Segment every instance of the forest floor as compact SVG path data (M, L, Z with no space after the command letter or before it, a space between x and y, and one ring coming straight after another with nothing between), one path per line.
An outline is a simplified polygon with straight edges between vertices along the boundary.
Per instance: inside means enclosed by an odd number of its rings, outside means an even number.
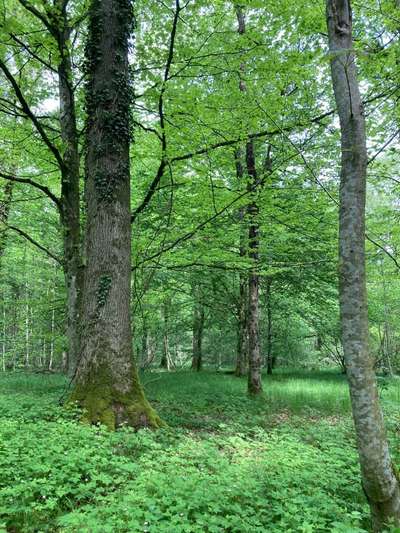
M170 427L156 432L145 430L135 433L127 429L112 434L103 428L83 426L76 421L77 413L67 411L57 404L66 386L65 377L54 375L0 374L0 531L15 532L143 533L300 532L368 532L368 511L360 486L347 386L343 376L333 372L290 372L286 370L264 379L264 395L253 400L246 396L246 380L222 373L146 373L142 378L149 399ZM380 380L380 389L395 461L400 464L400 379Z

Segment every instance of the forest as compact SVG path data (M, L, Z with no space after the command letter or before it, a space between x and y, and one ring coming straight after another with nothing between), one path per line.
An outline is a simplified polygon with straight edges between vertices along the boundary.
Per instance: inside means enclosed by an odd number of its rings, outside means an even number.
M0 0L0 533L264 533L273 532L400 533L400 0Z

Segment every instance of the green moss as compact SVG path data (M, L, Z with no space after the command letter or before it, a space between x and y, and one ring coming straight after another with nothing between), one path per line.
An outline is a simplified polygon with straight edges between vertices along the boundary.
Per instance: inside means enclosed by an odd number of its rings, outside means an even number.
M91 370L84 381L76 383L68 402L75 404L83 409L82 422L89 424L101 423L111 430L126 425L138 429L146 427L155 429L165 425L158 416L146 399L135 370L132 370L131 385L128 392L121 392L112 384L111 373L105 364Z

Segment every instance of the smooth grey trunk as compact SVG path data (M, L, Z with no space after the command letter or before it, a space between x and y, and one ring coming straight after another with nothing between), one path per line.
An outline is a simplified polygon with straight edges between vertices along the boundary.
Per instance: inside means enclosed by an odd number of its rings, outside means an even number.
M87 108L86 141L86 184L87 218L85 239L86 249L86 262L82 308L82 325L81 350L74 381L74 386L70 399L85 409L84 418L90 423L101 422L112 430L124 424L138 428L146 426L157 427L161 422L146 400L138 376L132 352L131 313L130 305L131 267L130 148L130 107L131 95L128 60L128 44L133 26L132 6L130 0L92 0L89 9L89 30L86 48L87 76L86 102Z
M246 163L247 185L251 199L247 207L248 233L248 255L252 262L252 266L248 278L248 300L247 323L248 347L248 392L252 395L256 395L262 392L261 366L261 362L259 338L259 278L258 271L259 249L259 230L258 219L259 209L256 198L257 190L257 177L255 157L255 148L253 140L249 140L246 144L246 153L245 157ZM246 23L244 11L242 6L236 4L235 8L238 24L238 33L243 36L246 31ZM244 79L241 77L239 84L240 91L244 93L248 91ZM245 66L243 63L239 66L242 74L245 70Z
M359 90L352 37L352 14L349 0L327 0L327 20L333 89L340 120L342 157L341 168L339 230L339 259L340 263L339 282L342 339L360 460L362 483L370 507L374 531L383 531L390 522L400 525L400 496L399 485L390 455L377 390L373 359L369 351L365 259L365 212L367 155L364 113Z

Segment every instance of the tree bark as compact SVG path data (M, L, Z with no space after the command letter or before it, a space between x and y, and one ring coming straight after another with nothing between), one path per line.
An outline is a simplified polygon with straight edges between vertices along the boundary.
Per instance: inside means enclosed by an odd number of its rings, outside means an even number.
M131 94L128 61L128 44L133 23L131 0L92 0L89 10L89 31L86 49L87 75L86 176L87 219L85 240L86 246L86 265L85 269L81 350L70 401L75 402L84 409L84 419L91 424L100 422L113 429L125 424L135 427L157 427L162 423L145 398L133 359L130 302L131 278L130 172L129 157L130 133L130 108Z
M249 351L248 356L249 363L248 382L248 392L252 395L259 395L262 391L261 364L261 359L259 339L259 277L258 272L259 250L259 226L258 222L259 208L255 197L256 193L255 189L257 180L257 175L255 163L254 142L250 140L246 146L246 161L247 171L249 178L249 188L252 192L252 199L248 207L249 229L249 257L252 261L252 265L249 278L248 296L249 294L248 325Z
M169 315L170 299L165 299L163 306L163 335L162 354L160 366L168 371L170 370L171 364L171 359L169 347L169 331L168 333L169 325Z
M203 305L198 300L195 292L195 298L193 312L193 331L192 346L193 350L192 355L192 369L195 371L201 371L203 362L202 345L203 334L205 317Z
M365 211L367 156L364 113L359 91L352 37L352 14L349 0L327 0L327 19L332 80L341 128L341 168L339 234L339 259L340 263L339 282L342 340L346 365L361 468L362 484L370 506L374 531L383 531L392 520L398 526L400 522L400 496L399 485L389 452L382 413L379 404L373 360L369 352L365 259Z
M239 277L239 295L238 306L237 351L235 374L238 378L247 375L248 371L248 342L247 319L248 297L248 277L246 273L240 272ZM245 218L246 210L245 206L239 210L240 236L239 256L242 258L246 257L247 253L246 247L247 243L247 236L244 231L243 222ZM244 170L242 162L242 155L241 150L237 150L235 154L236 169L236 173L238 180L240 186L244 179Z
M275 359L272 353L272 317L271 294L271 290L272 280L267 278L266 291L266 297L267 319L267 374L272 375L275 363Z
M61 170L61 219L63 231L64 259L63 263L67 294L67 328L68 350L68 372L72 375L76 367L79 349L80 326L79 328L80 301L82 289L81 250L80 215L80 169L79 142L76 124L75 97L73 86L71 60L68 42L71 30L69 24L67 13L67 2L59 0L60 16L60 25L57 30L56 35L60 58L58 66L61 136L64 148L63 159L64 166Z
M248 296L248 280L247 276L241 274L239 282L238 321L237 344L237 355L235 373L236 377L241 377L247 375L248 369L248 337L247 318Z
M248 392L252 395L259 395L262 391L261 366L261 361L259 339L259 277L258 273L259 245L259 232L258 219L259 209L256 198L257 178L254 141L250 139L246 144L246 158L247 186L251 196L251 200L246 209L249 223L248 232L249 257L252 262L252 267L248 279L248 304L247 323L248 345ZM237 4L235 7L238 24L238 33L243 36L246 31L246 22L243 7ZM244 93L248 91L245 82L241 76L239 84L240 91ZM242 73L245 71L245 65L242 63L239 68Z
M0 221L4 224L4 228L1 230L0 237L0 264L6 248L7 236L7 225L9 217L11 206L13 193L14 183L10 181L5 184L3 188L3 198L0 204Z

